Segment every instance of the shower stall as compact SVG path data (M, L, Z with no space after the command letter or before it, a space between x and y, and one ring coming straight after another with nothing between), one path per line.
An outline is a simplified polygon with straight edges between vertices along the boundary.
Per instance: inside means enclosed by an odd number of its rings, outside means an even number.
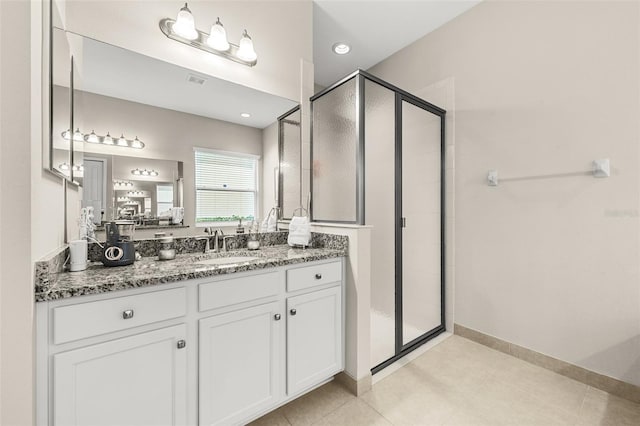
M311 216L313 221L372 225L371 264L371 370L375 373L445 330L444 321L444 204L444 137L445 111L370 74L359 70L311 98L312 131L311 150Z

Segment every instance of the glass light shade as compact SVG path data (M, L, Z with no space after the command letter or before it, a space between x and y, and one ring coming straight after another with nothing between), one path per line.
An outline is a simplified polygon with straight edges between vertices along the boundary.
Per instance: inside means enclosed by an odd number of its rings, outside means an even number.
M144 176L149 176L150 172L145 169L140 173Z
M189 40L194 40L198 38L198 34L195 28L195 23L194 18L191 12L188 8L187 3L185 3L184 7L181 8L178 14L175 22L172 27L173 31L179 36Z
M226 31L223 26L218 17L216 23L213 24L211 28L209 37L207 39L207 45L216 50L221 51L226 51L231 47L227 39Z
M59 165L59 169L62 170L69 170L69 165L67 163L63 163Z
M77 128L73 135L74 142L75 141L84 141L84 136L79 130L79 128Z
M242 60L251 62L257 59L257 55L254 49L252 39L248 34L246 30L245 30L239 43L239 47L237 53L238 58L242 59Z
M88 135L85 136L85 140L90 143L99 143L99 139L98 137L92 129L92 132Z
M137 136L136 136L134 140L132 141L131 146L133 148L140 149L144 147L143 143L139 140Z
M103 140L103 144L109 145L113 145L113 138L109 135L111 134L107 133Z
M120 146L128 146L128 142L127 141L122 134L118 141L117 145Z
M133 170L130 172L134 175L138 176L142 174L142 172L138 169L137 168Z
M62 133L62 137L66 140L70 140L71 138L71 131L68 129Z

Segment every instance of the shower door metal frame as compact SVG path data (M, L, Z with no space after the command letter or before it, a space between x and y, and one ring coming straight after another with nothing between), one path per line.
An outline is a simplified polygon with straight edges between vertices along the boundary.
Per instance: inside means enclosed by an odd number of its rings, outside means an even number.
M380 371L419 347L423 344L445 331L445 264L446 247L445 240L445 220L446 216L445 207L445 181L446 177L445 142L445 123L446 111L415 96L405 92L396 92L395 97L395 216L396 220L395 233L395 355L372 368L372 375ZM406 228L402 210L403 191L402 158L402 149L403 145L402 136L402 102L406 102L440 117L440 229L440 324L427 332L405 344L403 337L403 287L404 282L403 273L403 229Z
M446 112L445 110L363 71L359 71L364 77L386 88L395 92L395 200L395 280L395 355L370 369L373 375L387 367L441 333L445 331L445 257L446 253L445 236L446 229L445 225L446 213L445 195L446 163L445 124ZM403 237L402 233L404 227L402 211L402 101L404 101L440 117L440 242L440 308L441 312L440 325L405 344L403 338Z
M357 141L356 164L356 221L339 221L321 220L322 222L347 223L364 225L366 217L365 206L365 133L365 78L395 93L395 186L394 195L395 213L395 355L370 369L373 375L395 362L439 334L445 331L445 281L446 229L445 225L446 213L446 194L445 181L446 177L445 110L391 84L365 71L358 69L310 98L311 106L311 165L310 190L313 191L313 101L325 95L353 79L356 78L356 135ZM407 102L440 117L440 180L440 265L441 269L440 286L440 306L441 312L440 325L407 343L403 342L403 274L402 231L403 227L402 204L402 101ZM312 221L321 221L313 216L313 198L312 196L310 213Z

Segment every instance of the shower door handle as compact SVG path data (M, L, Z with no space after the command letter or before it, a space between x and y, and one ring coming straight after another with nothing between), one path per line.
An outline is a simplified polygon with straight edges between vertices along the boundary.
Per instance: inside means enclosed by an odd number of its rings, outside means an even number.
M401 226L402 228L406 228L406 217L402 217L401 220Z

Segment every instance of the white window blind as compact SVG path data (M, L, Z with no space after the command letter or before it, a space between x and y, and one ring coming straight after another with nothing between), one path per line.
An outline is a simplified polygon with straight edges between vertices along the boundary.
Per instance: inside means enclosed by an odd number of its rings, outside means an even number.
M157 213L159 214L167 211L173 208L173 184L157 184Z
M222 222L235 221L240 218L250 220L255 218L257 194L257 157L203 150L195 150L196 211L196 223Z

